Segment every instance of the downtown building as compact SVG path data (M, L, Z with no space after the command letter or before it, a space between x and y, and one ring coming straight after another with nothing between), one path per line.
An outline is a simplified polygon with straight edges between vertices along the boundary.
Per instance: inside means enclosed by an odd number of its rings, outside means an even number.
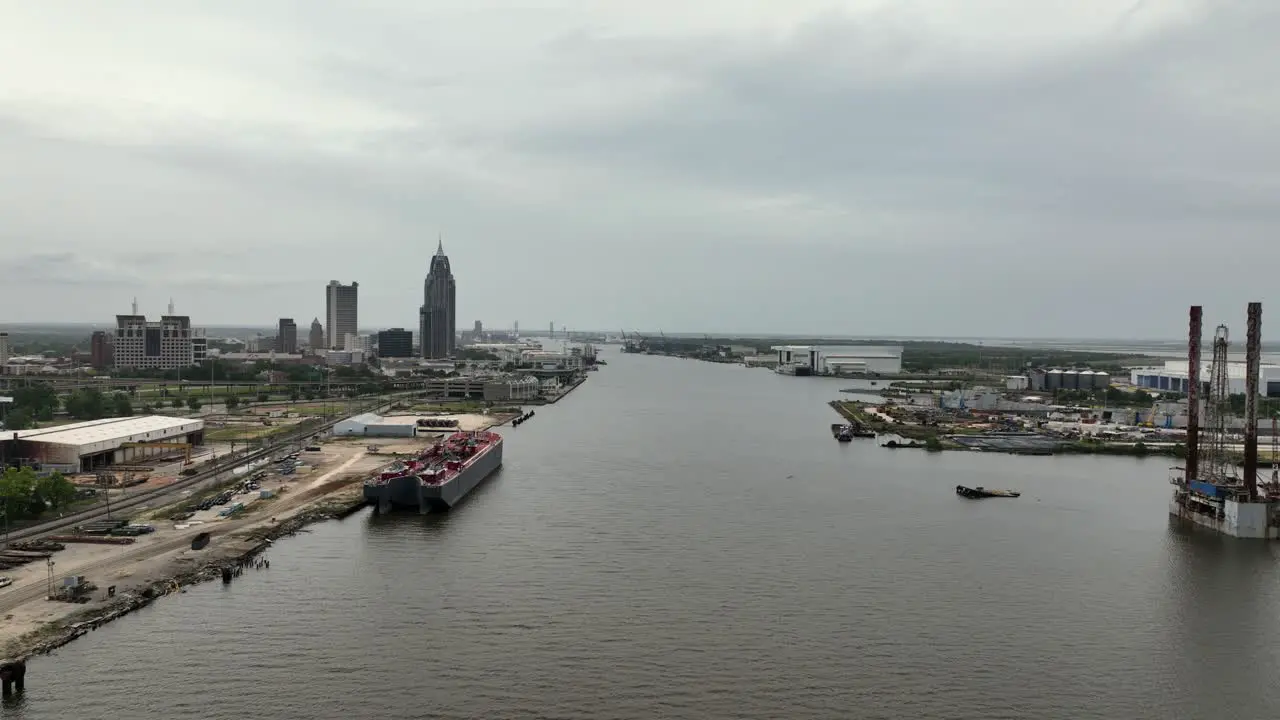
M454 354L456 342L455 330L456 324L456 288L449 261L440 242L436 254L432 258L428 274L424 282L424 302L420 309L419 339L421 357L429 359L447 358Z
M308 340L309 349L313 354L322 349L324 349L325 337L324 329L318 318L314 318L310 328Z
M203 330L192 328L189 316L165 315L158 321L148 321L144 315L117 315L117 324L112 352L114 366L120 368L155 369L170 370L203 363L207 355L207 338Z
M298 350L297 337L297 326L295 322L292 318L280 318L278 324L278 331L275 344L275 351L289 355L296 354Z
M377 334L377 341L378 357L383 358L408 358L413 357L413 332L401 328L394 328L381 331Z
M325 348L333 350L344 350L346 335L358 335L358 283L354 282L349 285L342 285L338 280L332 280L326 287L326 301Z

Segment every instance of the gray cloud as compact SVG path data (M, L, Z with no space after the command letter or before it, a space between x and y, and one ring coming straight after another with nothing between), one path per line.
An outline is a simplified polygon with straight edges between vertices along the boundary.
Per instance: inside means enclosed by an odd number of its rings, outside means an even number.
M1275 125L1280 105L1269 91L1280 12L1267 3L1002 3L975 0L959 15L947 2L853 3L836 13L824 3L799 0L752 14L733 3L703 16L660 5L617 3L585 11L566 1L514 16L499 3L382 1L318 5L300 26L289 2L166 6L166 15L84 3L85 27L68 28L38 4L14 11L15 41L0 47L0 64L29 70L0 78L0 259L12 278L0 286L8 320L92 320L126 310L132 294L157 309L171 296L200 323L241 323L323 315L322 286L330 279L362 281L362 324L413 326L423 273L440 231L459 277L461 320L542 327L549 319L575 327L920 335L1177 335L1186 303L1198 300L1230 317L1269 282L1268 270L1279 262ZM51 285L61 289L37 305L21 302ZM147 41L128 43L112 30L127 27Z

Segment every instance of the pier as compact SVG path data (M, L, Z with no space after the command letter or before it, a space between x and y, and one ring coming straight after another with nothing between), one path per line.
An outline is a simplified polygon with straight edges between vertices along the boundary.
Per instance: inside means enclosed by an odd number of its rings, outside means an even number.
M24 660L6 660L0 662L0 695L5 699L11 698L16 694L22 693L25 688L26 665Z

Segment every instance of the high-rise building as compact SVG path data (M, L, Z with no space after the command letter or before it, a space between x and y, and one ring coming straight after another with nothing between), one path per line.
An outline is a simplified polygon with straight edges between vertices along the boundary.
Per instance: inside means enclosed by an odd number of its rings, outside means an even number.
M97 369L104 369L110 366L112 361L112 347L109 335L104 331L94 331L91 336L90 360L91 366Z
M207 339L202 330L192 328L188 316L165 315L157 322L147 322L145 315L117 315L117 326L112 350L114 365L121 368L174 369L204 362L207 349Z
M381 331L377 334L378 356L384 358L407 358L413 356L413 332L401 328L394 328Z
M309 342L310 348L313 352L317 350L324 349L325 335L324 329L318 318L314 318L310 328L309 337Z
M10 356L10 343L9 334L6 332L0 332L0 366L7 364Z
M346 334L356 334L358 322L358 283L354 282L350 285L342 285L338 280L332 280L326 287L326 303L325 346L330 349L341 350L344 346L344 342Z
M278 325L278 330L277 339L275 347L276 351L285 354L293 354L297 353L297 326L292 318L280 318Z
M444 253L441 241L431 262L429 272L424 283L424 302L420 309L419 337L422 358L442 358L451 356L455 351L456 289L448 258Z

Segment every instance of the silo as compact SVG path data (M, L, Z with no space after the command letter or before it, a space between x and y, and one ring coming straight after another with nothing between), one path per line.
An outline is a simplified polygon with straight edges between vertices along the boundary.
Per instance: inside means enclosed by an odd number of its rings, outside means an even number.
M1101 371L1099 371L1094 374L1094 388L1096 389L1105 390L1109 388L1111 380L1109 373Z
M1029 390L1036 392L1041 392L1045 390L1046 376L1046 372L1042 369L1033 369L1028 373L1029 383Z
M1055 391L1062 388L1062 371L1058 369L1052 369L1047 372L1045 376L1045 382L1044 389L1047 391Z
M1063 370L1061 373L1061 388L1064 390L1074 390L1078 389L1078 379L1079 375L1076 370Z
M1094 374L1092 370L1086 369L1078 371L1077 388L1086 392L1091 392L1093 389L1093 376Z

